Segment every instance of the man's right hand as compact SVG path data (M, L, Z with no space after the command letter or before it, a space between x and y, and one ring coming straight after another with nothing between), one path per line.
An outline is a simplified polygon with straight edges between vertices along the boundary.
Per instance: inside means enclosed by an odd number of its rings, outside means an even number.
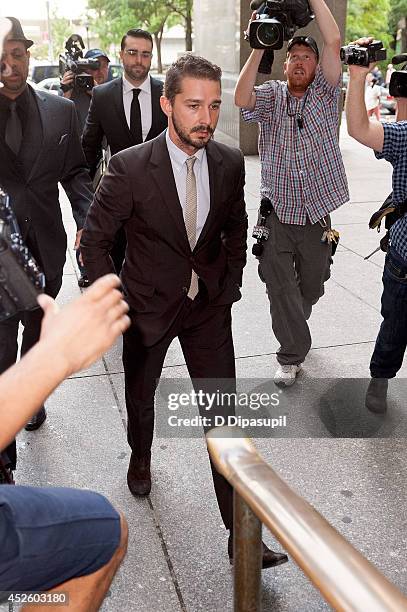
M64 73L64 74L61 80L61 86L63 86L63 96L69 99L71 98L73 86L74 84L74 73L69 70ZM70 88L65 91L64 90L66 88Z

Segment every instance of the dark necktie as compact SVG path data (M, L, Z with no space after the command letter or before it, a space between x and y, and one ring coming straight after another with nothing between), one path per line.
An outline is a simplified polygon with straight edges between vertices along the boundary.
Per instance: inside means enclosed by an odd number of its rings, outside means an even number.
M139 144L143 142L142 129L141 117L141 113L139 99L140 89L133 89L133 98L131 106L130 119L130 131L132 135L134 145L135 144Z
M18 115L15 100L10 105L10 111L8 119L6 124L5 135L5 142L13 152L17 155L20 149L22 140L22 127L20 119Z

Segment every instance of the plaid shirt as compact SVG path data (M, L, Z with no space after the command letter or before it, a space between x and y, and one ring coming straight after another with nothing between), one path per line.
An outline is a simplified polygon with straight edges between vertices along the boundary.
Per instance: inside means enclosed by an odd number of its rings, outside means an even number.
M378 159L385 159L393 165L393 175L392 179L393 187L393 203L400 204L407 200L407 121L399 121L401 122L383 124L384 132L384 142L382 152L375 151L375 154ZM407 213L390 228L390 244L398 253L402 258L407 260Z
M242 109L242 116L245 121L260 123L259 150L261 162L261 195L269 198L278 217L282 223L305 225L308 217L313 224L349 200L346 176L338 144L338 103L340 92L339 86L332 86L326 80L319 65L314 80L301 100L290 94L286 82L273 80L255 88L256 94L256 104L253 111ZM299 128L297 120L300 114L303 120L303 128Z

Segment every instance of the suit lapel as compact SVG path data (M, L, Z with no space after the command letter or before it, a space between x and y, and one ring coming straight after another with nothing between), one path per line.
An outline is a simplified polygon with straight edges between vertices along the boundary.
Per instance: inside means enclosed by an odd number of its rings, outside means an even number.
M177 228L177 236L180 236L183 248L190 249L185 226L181 205L179 200L171 162L166 143L165 131L158 137L154 141L152 154L150 159L152 176L162 197L163 201L168 209L173 220Z
M207 157L209 178L210 192L210 210L203 228L197 242L195 250L205 238L217 213L217 206L220 202L224 173L223 159L214 141L209 141L206 147L206 151Z
M156 133L156 128L155 124L160 116L161 108L160 102L161 94L161 89L154 81L150 75L151 93L151 100L152 116L152 120L151 127L147 136L146 141L147 141L153 138L153 134Z

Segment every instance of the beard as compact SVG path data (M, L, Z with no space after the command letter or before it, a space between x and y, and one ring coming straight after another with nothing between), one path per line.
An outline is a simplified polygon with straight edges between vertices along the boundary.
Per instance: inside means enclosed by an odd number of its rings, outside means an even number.
M131 79L137 82L137 81L141 83L145 80L149 72L149 67L146 67L142 65L136 65L134 66L128 67L124 67L125 74Z
M174 129L180 140L185 145L194 147L196 149L203 149L212 137L215 129L208 125L202 124L196 126L188 131L182 128L175 118L175 114L173 111L172 117L172 121ZM194 138L193 134L201 131L205 131L208 133L206 137L198 137Z

